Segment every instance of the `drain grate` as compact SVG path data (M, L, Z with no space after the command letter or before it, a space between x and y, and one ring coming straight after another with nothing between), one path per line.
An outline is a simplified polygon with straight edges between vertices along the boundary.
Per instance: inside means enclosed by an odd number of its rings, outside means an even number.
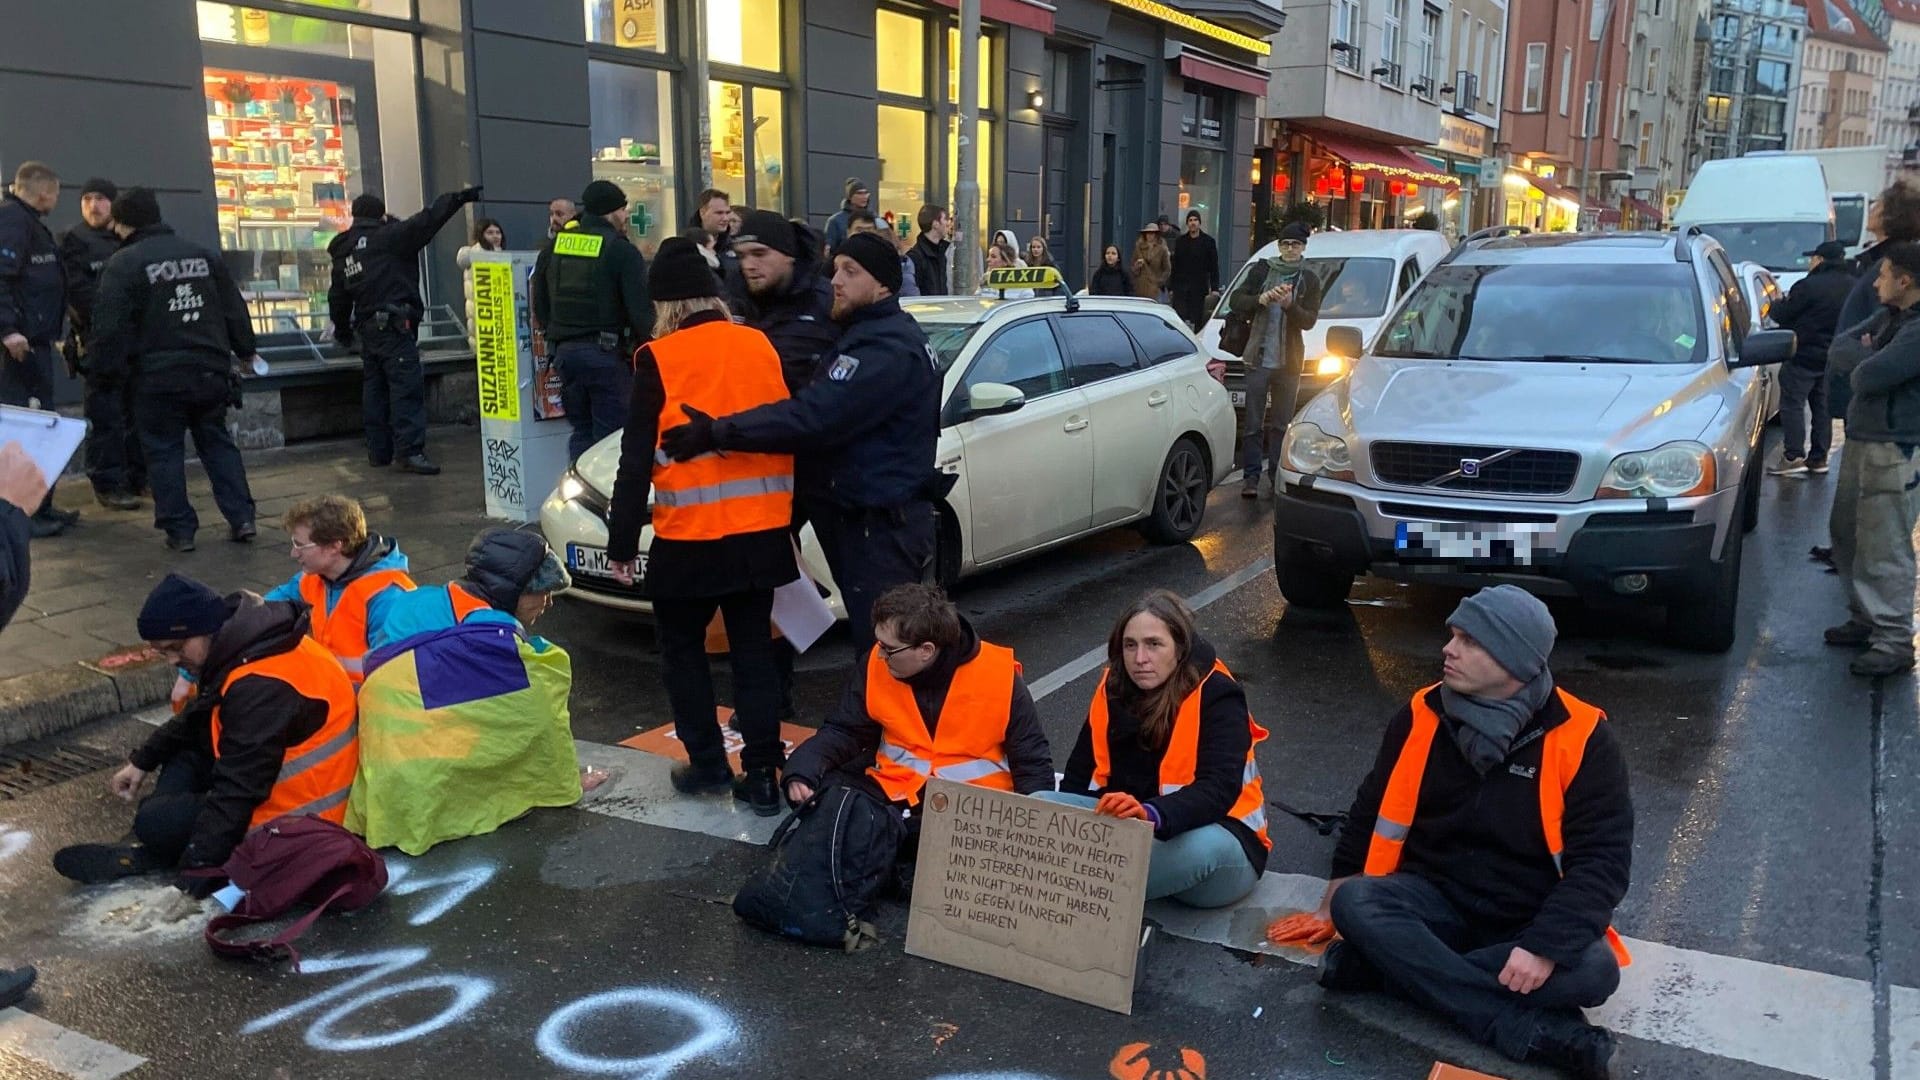
M84 776L114 765L118 759L108 753L81 747L64 747L42 750L16 748L0 749L0 800L16 799L32 791Z

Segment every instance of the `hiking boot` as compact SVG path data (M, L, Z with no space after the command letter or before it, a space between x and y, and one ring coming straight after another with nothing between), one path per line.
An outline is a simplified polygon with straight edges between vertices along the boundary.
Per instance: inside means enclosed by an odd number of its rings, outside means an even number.
M1819 474L1825 474L1829 472L1829 463L1827 457L1811 457L1807 458L1807 468L1810 473Z
M756 815L765 817L778 815L782 809L782 802L775 768L768 767L748 770L732 782L733 799L750 804Z
M1782 454L1769 463L1766 468L1766 472L1770 475L1781 476L1803 476L1807 474L1808 468L1805 459L1800 457L1789 457Z
M1525 1060L1549 1064L1580 1080L1611 1080L1610 1062L1615 1050L1615 1036L1604 1028L1585 1023L1577 1012L1564 1016L1553 1014L1543 1017Z
M22 1001L37 979L37 971L31 964L12 969L0 969L0 1009L8 1008Z
M42 539L56 537L65 533L69 527L65 524L51 519L35 516L29 518L31 539Z
M181 553L193 552L196 548L194 535L190 534L168 534L165 539L165 546L170 550Z
M1260 480L1257 475L1249 475L1244 478L1241 493L1241 497L1245 499L1254 499L1258 497Z
M1864 624L1849 620L1848 622L1827 628L1823 635L1825 643L1830 646L1859 648L1869 646L1871 638L1871 627Z
M135 844L83 844L66 847L55 853L53 863L55 870L63 876L82 884L99 884L148 873L162 867L144 845Z
M717 766L680 765L673 768L670 774L670 782L675 789L684 794L695 795L728 789L733 785L734 776L730 767L723 761Z
M424 454L417 454L399 461L399 468L403 471L415 474L429 476L438 475L442 469Z
M1340 938L1328 944L1322 956L1318 981L1322 988L1337 991L1378 991L1384 988L1385 978L1376 967L1350 943Z
M138 497L126 492L98 492L95 500L101 505L109 509L125 511L138 510L144 505Z
M1856 676L1869 677L1884 677L1911 670L1915 667L1915 659L1912 653L1899 653L1876 646L1853 660L1849 666L1850 672Z
M250 543L257 537L257 528L253 522L249 521L236 526L230 527L229 538L232 542L245 544Z

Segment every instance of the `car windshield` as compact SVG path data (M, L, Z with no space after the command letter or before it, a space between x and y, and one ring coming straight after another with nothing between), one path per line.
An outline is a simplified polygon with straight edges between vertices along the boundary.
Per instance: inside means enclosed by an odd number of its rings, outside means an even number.
M1859 243L1865 222L1866 208L1864 196L1848 195L1832 198L1835 217L1835 236L1843 242L1850 245Z
M1321 285L1323 297L1318 313L1319 319L1350 319L1378 317L1385 311L1390 295L1394 264L1391 259L1379 257L1308 258L1304 260L1305 268L1313 273ZM1228 298L1262 260L1256 260L1245 265L1230 287L1224 291L1214 318L1226 318Z
M1379 340L1378 357L1640 363L1689 363L1705 359L1702 305L1691 267L1680 263L1591 264L1522 262L1496 265L1447 265L1437 268L1417 286Z
M1826 226L1815 223L1773 222L1769 223L1742 222L1738 223L1702 223L1699 228L1722 244L1730 262L1755 262L1775 272L1805 272L1810 259L1804 254L1829 238Z
M943 374L950 369L979 327L977 322L937 321L920 320L920 327L926 334L939 362L939 371Z

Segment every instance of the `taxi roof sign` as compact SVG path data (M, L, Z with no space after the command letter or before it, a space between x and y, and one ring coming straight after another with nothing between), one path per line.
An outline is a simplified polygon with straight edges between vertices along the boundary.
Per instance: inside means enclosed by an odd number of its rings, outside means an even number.
M994 289L1030 288L1039 289L1051 289L1061 285L1061 278L1057 269L1051 266L992 269L985 273L984 287Z

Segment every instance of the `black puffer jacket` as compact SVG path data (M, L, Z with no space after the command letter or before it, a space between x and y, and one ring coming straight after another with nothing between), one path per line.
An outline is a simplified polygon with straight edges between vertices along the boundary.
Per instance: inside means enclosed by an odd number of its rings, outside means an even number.
M307 634L310 625L307 605L296 601L263 601L258 595L243 590L225 598L233 613L212 640L209 655L200 675L198 695L129 756L133 765L152 772L183 751L213 755L211 720L215 705L222 711L221 738L212 784L180 865L190 868L221 865L245 834L255 809L271 795L288 750L311 738L327 722L328 702L300 695L287 681L260 675L246 675L221 694L221 688L237 666L293 650Z
M1398 869L1432 882L1486 941L1509 940L1560 965L1570 965L1603 934L1629 885L1633 840L1633 812L1624 760L1609 723L1602 722L1588 741L1579 771L1567 788L1563 811L1563 878L1546 848L1537 785L1544 733L1569 718L1557 693L1520 733L1506 761L1481 777L1466 760L1450 733L1437 688L1429 691L1428 704L1444 718L1428 757L1413 824ZM1403 706L1388 725L1373 768L1358 790L1332 861L1331 877L1344 877L1361 872L1387 781L1412 728L1411 706Z
M1797 337L1797 347L1793 362L1796 366L1815 371L1823 371L1826 367L1828 351L1836 334L1842 311L1854 284L1851 267L1844 262L1824 263L1794 285L1786 298L1772 308L1770 316L1780 328L1794 331Z
M747 324L768 336L780 357L783 376L790 394L796 394L812 380L822 358L830 355L843 330L832 318L831 271L823 267L819 254L820 238L810 227L795 223L798 253L795 257L789 279L784 289L770 296L756 296L745 292L736 308Z
M1160 793L1160 766L1166 747L1144 747L1138 737L1139 720L1110 689L1108 739L1112 772L1105 787L1095 788L1091 780L1095 766L1091 725L1084 725L1065 767L1059 790L1065 793L1096 796L1108 791L1125 792L1152 806L1161 820L1155 836L1164 840L1215 823L1225 826L1240 842L1257 874L1264 871L1269 851L1252 830L1228 815L1242 790L1247 753L1252 741L1250 710L1240 685L1231 676L1211 671L1218 654L1206 639L1195 637L1189 663L1210 674L1200 683L1200 729L1194 782L1169 795Z
M546 542L538 533L495 528L482 534L471 544L466 557L466 574L457 582L475 595L484 598L495 609L510 613L515 611L526 584L551 551Z
M865 698L869 653L855 664L836 707L816 734L796 749L783 770L783 779L803 781L817 789L831 780L867 784L863 771L873 765L883 729L869 714ZM1003 745L1017 793L1026 794L1054 789L1052 754L1024 679L1016 674ZM972 625L962 618L967 644L937 658L934 664L908 681L929 734L937 738L940 715L956 669L979 654L980 640Z

